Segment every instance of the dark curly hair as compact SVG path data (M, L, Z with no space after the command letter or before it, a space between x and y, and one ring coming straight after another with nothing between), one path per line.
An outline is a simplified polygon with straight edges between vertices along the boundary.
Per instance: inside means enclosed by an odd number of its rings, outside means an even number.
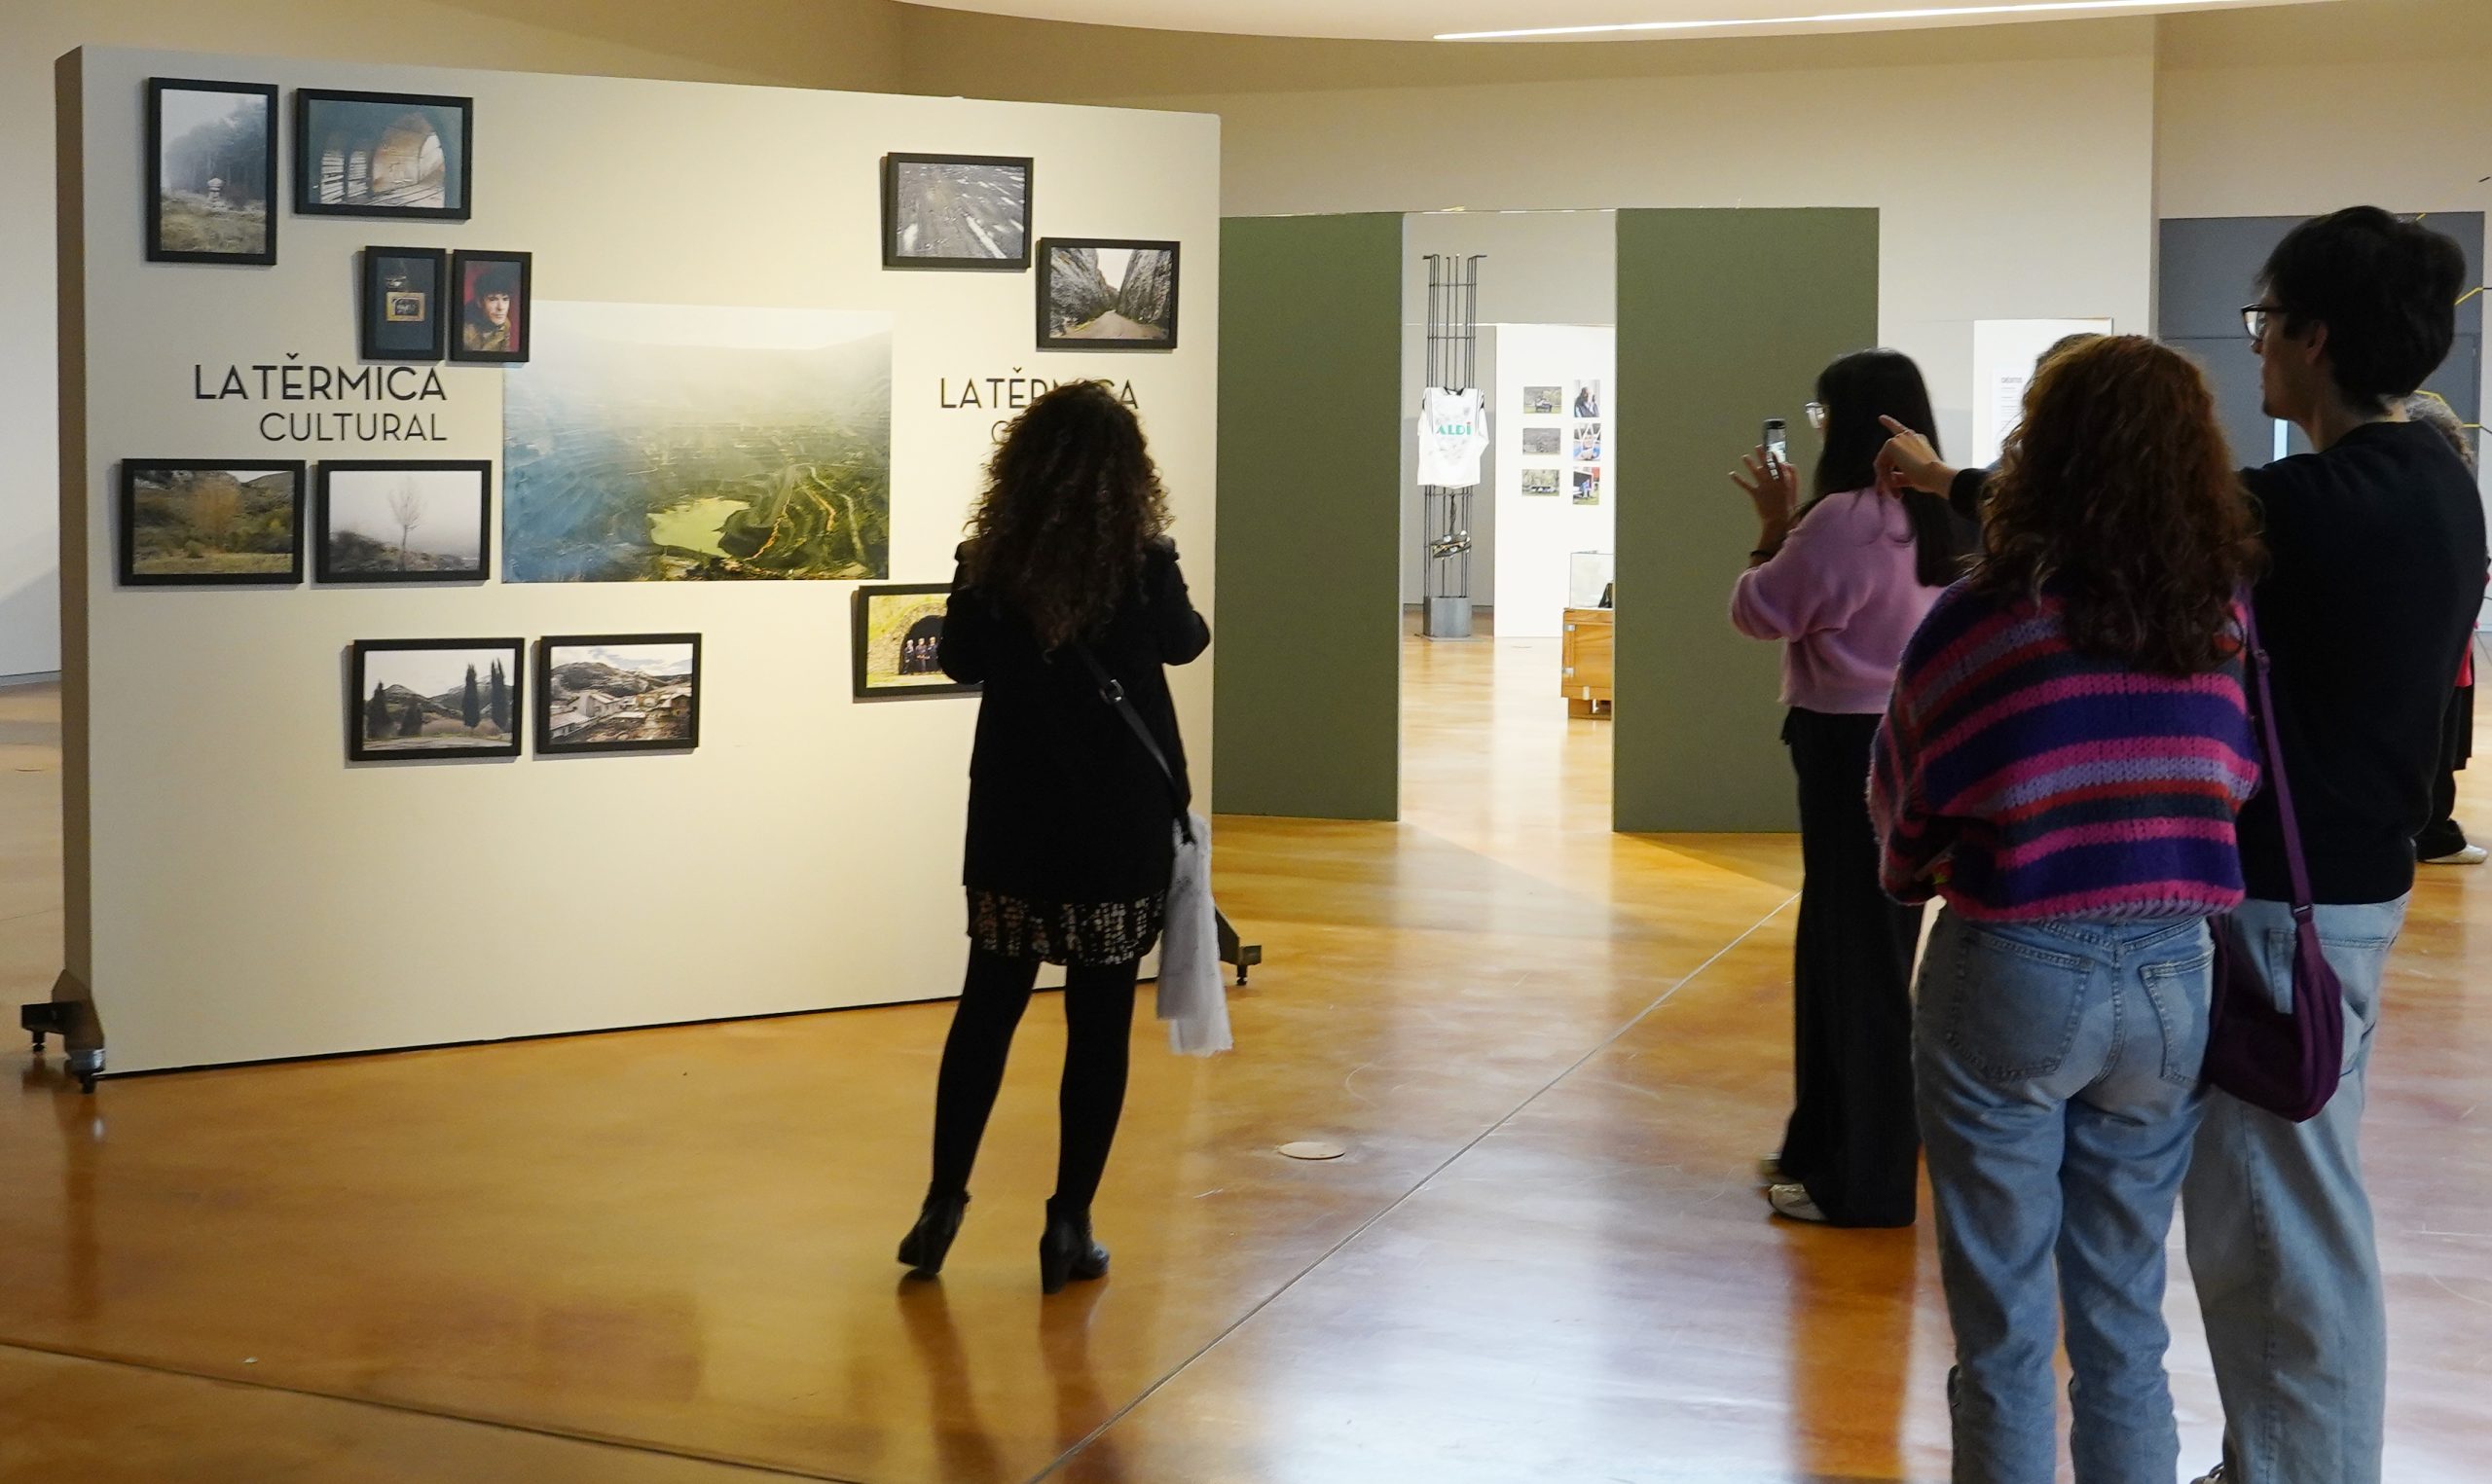
M2136 335L2092 341L2046 362L2027 391L2022 424L2010 438L1985 502L1983 555L1970 579L1975 589L2004 601L2032 598L2047 585L2063 599L2069 640L2079 652L2151 672L2181 676L2216 670L2240 652L2232 600L2261 558L2254 519L2218 423L2212 392L2198 366L2172 349Z
M1064 383L1041 395L1011 423L988 464L986 486L970 523L966 566L969 583L1023 615L1048 650L1098 632L1138 578L1150 544L1163 536L1169 524L1166 494L1137 417L1103 385L1087 380Z

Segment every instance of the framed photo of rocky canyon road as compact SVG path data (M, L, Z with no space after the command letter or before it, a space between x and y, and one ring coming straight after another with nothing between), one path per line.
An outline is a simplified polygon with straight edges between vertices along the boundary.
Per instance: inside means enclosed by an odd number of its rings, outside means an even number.
M1175 349L1179 340L1179 242L1121 239L1049 238L1041 243L1037 291L1039 347L1044 349Z
M883 260L886 268L1026 271L1031 261L1029 230L1034 161L1027 157L950 156L894 153L885 157L883 182Z
M699 745L701 636L698 633L555 636L540 639L536 645L537 752L541 754L661 750L687 751Z

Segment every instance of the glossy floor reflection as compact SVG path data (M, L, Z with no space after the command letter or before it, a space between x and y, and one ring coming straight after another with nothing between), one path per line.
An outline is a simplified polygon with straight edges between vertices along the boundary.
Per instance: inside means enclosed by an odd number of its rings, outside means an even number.
M1220 891L1269 959L1233 1005L1241 1053L1207 1065L1173 1059L1142 1025L1130 1112L1098 1215L1115 1276L1042 1301L1033 1252L1050 1169L1059 1017L1044 1003L1026 1025L965 1230L940 1285L903 1284L890 1250L914 1211L942 1004L110 1082L91 1101L29 1065L0 1120L0 1478L498 1480L1235 1481L1239 1484L1917 1480L1943 1478L1946 1333L1927 1233L1833 1233L1770 1224L1748 1173L1777 1131L1787 1088L1787 955L1797 850L1782 838L1625 838L1607 834L1608 722L1568 722L1554 692L1555 641L1411 642L1405 824L1222 820ZM2369 1140L2397 1310L2396 1457L2400 1484L2475 1479L2492 1414L2482 1357L2492 1333L2492 1019L2475 933L2492 922L2492 874L2429 876L2394 973ZM52 697L0 691L0 995L38 997L58 961ZM2185 1287L2175 1289L2176 1358L2191 1460L2213 1458L2214 1399ZM1301 1165L1272 1151L1300 1137L1345 1143L1343 1160Z

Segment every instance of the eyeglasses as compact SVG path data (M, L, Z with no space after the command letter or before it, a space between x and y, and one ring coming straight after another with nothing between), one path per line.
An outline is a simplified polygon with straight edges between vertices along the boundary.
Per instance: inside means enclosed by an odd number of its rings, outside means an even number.
M2245 327L2254 344L2262 341L2271 321L2271 317L2285 312L2285 307L2266 303L2261 303L2242 307L2241 313Z
M1823 403L1812 401L1804 405L1804 416L1813 430L1822 432L1826 426L1828 415L1827 409Z

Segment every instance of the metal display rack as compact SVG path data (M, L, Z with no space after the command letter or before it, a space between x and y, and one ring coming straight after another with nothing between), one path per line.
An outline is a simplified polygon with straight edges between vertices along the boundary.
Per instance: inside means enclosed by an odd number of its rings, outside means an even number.
M1423 633L1430 638L1469 638L1474 634L1471 592L1472 508L1476 487L1421 486L1424 588ZM1479 266L1485 254L1459 259L1445 255L1427 254L1428 291L1425 353L1427 386L1460 391L1476 387Z

